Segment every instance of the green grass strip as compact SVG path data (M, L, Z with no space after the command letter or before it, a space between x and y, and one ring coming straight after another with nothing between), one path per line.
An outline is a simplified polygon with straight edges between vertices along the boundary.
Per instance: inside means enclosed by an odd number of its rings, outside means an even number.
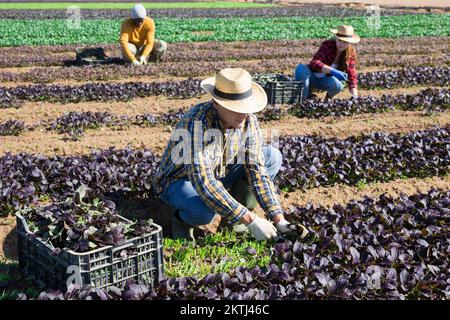
M20 272L17 262L3 260L0 256L0 301L5 300L16 300L19 293L25 293L29 297L36 298L39 294L41 290L35 285L31 279Z
M258 242L248 236L241 235L237 236L235 232L231 231L224 231L216 234L211 234L202 239L199 239L195 245L178 240L164 239L165 262L164 260L165 275L169 277L195 276L201 278L210 273L226 272L227 273L233 271L236 267L241 266L250 268L267 266L271 262L270 247L270 243L266 242Z
M168 277L178 277L193 276L201 278L211 273L216 273L223 272L228 273L240 266L251 268L258 267L262 268L268 266L271 260L271 250L273 243L264 241L257 241L252 238L249 233L237 235L234 231L226 230L213 234L209 234L204 238L197 239L196 244L182 240L173 240L168 238L164 238L164 263L165 275ZM37 297L40 291L36 285L31 279L20 272L17 262L2 260L0 258L0 300L13 300L17 298L18 293L23 292L30 297Z
M156 19L157 38L170 42L193 41L247 41L270 40L289 40L330 37L329 29L340 24L351 24L362 38L383 37L390 38L410 36L450 36L450 15L426 14L422 15L387 16L381 17L380 30L370 28L366 17L339 18L333 17L311 17L267 18L175 19ZM81 25L79 29L72 29L67 26L67 21L62 19L28 21L9 19L2 19L0 23L0 29L2 33L0 37L0 46L42 45L91 44L118 43L121 19L81 20Z
M0 9L5 10L11 9L20 10L24 9L28 10L51 9L66 9L70 6L77 6L81 9L131 9L136 3L129 3L93 2L94 3L61 2L49 3L33 2L27 3L0 3ZM216 2L181 2L159 3L143 2L142 4L148 9L159 9L204 8L244 8L267 7L275 7L276 5L272 4L256 3L238 2L218 1Z

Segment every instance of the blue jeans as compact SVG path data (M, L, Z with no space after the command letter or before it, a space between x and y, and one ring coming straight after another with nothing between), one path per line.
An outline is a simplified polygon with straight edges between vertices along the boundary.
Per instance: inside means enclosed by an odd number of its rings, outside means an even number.
M322 90L326 90L329 98L332 98L340 92L344 87L343 83L333 76L327 76L319 78L309 69L308 65L298 64L294 72L295 80L304 82L303 99L307 99L310 93L310 89L314 88Z
M189 225L194 226L207 225L213 218L216 213L206 205L197 193L189 180L182 179L174 182L165 189L160 195L161 200L173 207L179 210L179 214L182 220ZM282 156L280 150L268 145L263 147L263 151L265 162L265 166L271 179L275 177L281 167L282 161ZM245 177L245 169L243 164L230 164L228 173L224 178L220 179L225 188L231 188L239 178Z

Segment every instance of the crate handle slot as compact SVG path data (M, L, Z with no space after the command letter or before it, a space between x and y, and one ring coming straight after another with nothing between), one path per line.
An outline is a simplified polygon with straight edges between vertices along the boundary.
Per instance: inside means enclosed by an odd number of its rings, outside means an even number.
M130 248L136 248L137 250L137 244L133 243L134 242L128 242L130 243L126 243L122 245L115 247L112 248L112 253L116 253L115 252Z

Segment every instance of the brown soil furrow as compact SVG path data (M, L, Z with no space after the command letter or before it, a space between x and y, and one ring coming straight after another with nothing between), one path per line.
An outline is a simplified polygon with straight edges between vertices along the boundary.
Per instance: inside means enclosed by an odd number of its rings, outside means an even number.
M128 146L135 148L150 148L157 152L162 153L164 147L170 137L170 128L159 127L149 128L132 127L126 130L114 130L107 128L102 128L88 131L80 141L63 141L64 135L58 134L54 132L48 132L43 130L27 132L20 136L16 137L0 137L0 155L9 152L15 153L21 152L50 155L54 154L69 155L89 154L93 149L105 149L111 147L124 148Z
M24 121L28 125L36 123L42 120L48 120L55 119L68 112L109 112L120 115L129 115L131 116L144 113L159 114L166 113L170 110L174 109L187 108L205 100L208 97L204 96L199 98L185 99L174 99L163 96L152 96L150 97L133 99L127 102L86 102L63 104L44 102L25 102L22 108L16 108L0 109L0 123L12 119Z
M193 52L232 51L274 48L278 46L286 45L301 52L314 52L324 39L303 39L301 40L247 41L225 42L184 42L170 43L166 58L174 58L179 54L183 55ZM360 43L357 46L358 52L366 54L375 52L384 54L415 53L444 52L448 46L450 37L444 36L435 36L433 37L414 37L392 38L362 38ZM75 49L80 45L43 45L39 46L25 46L21 47L20 56L39 55L43 52L50 56L56 55L70 59L75 59ZM106 44L102 46L108 56L119 56L119 48L118 44ZM0 54L17 53L17 47L4 47L0 49ZM168 61L174 61L177 59L168 59ZM88 47L96 47L94 46L85 46Z
M381 194L386 193L397 198L402 193L409 195L417 193L424 193L429 191L433 188L437 188L446 190L450 190L450 175L443 177L433 177L421 179L417 178L395 180L390 182L382 183L372 183L363 188L359 188L343 185L339 185L331 187L320 187L304 191L296 191L289 193L283 193L280 198L283 208L288 209L290 205L303 206L309 202L316 205L321 205L329 207L335 204L345 204L353 200L361 200L364 196L375 197L379 197Z
M372 132L379 131L393 133L404 133L413 131L424 130L433 126L442 126L450 124L450 111L437 114L438 115L428 116L421 112L411 112L397 111L378 114L363 114L349 117L335 118L329 117L321 119L310 119L290 117L286 118L281 121L272 121L262 124L262 128L271 129L277 129L282 136L287 135L308 135L315 134L331 138L335 137L343 139L351 136L355 136Z
M104 80L98 80L93 81L91 80L81 81L60 79L47 83L18 82L13 82L5 81L1 83L1 86L9 88L19 86L47 85L64 86L79 86L88 83L116 83L139 82L153 82L176 81L180 81L188 79L188 77L162 76L144 76L142 77L137 77L123 78ZM202 79L205 77L191 77L196 78Z
M17 251L16 236L14 230L16 226L16 221L14 216L4 217L0 218L0 262L4 262L4 260L17 260Z
M443 88L445 87L433 86L412 86L410 87L398 87L387 89L388 88L366 89L359 89L359 94L362 96L369 96L380 97L385 94L395 95L408 94L415 94L427 88L433 88L431 87L439 88ZM351 97L350 91L346 88L334 98L346 99ZM320 97L323 98L325 97L325 93L323 93L323 96L319 94Z
M154 96L143 98L136 98L126 102L85 102L64 104L45 102L25 102L23 107L16 109L12 108L0 109L0 123L4 122L11 119L23 121L28 125L36 123L42 120L47 120L54 119L68 112L85 112L89 111L94 112L103 112L107 111L119 115L134 115L146 113L159 114L165 113L174 109L187 108L208 99L207 94L198 98L186 99L175 99L162 96ZM399 95L400 94L415 94L430 86L413 86L415 87L368 90L360 90L360 96L372 96L379 97L385 94ZM345 88L336 98L350 98L352 94ZM318 93L320 98L325 98L325 93Z
M142 128L133 126L121 131L105 127L98 130L88 130L85 135L80 141L63 141L63 135L50 131L41 130L29 131L17 137L0 137L0 155L10 152L15 153L21 152L38 153L49 155L56 154L68 154L72 155L89 153L93 149L103 149L111 147L123 148L129 145L135 148L149 148L161 154L170 136L171 129L167 126L160 126L152 128ZM450 111L440 113L433 116L427 116L420 112L402 112L398 111L379 114L366 114L341 118L304 119L289 117L279 121L273 121L262 123L262 128L268 130L278 130L279 135L307 135L316 134L331 137L343 138L375 131L394 132L407 132L426 129L436 125L446 125L450 123Z
M50 67L56 70L57 77L52 81L48 83L43 83L41 84L54 85L60 85L79 86L85 83L115 83L138 82L152 82L175 81L180 81L190 77L183 77L157 74L159 75L150 75L127 77L118 76L117 79L99 80L91 80L81 81L70 79L66 79L60 74L65 72L62 68ZM400 69L397 67L373 66L358 68L358 73L363 73L381 71L390 71ZM3 81L0 86L11 88L20 85L32 85L39 84L39 81L33 82L27 82ZM274 70L270 72L293 74L296 64L290 66L286 66L286 69L282 70ZM267 60L250 60L248 61L242 61L246 66L257 65ZM11 68L8 72L17 73L22 73L22 68ZM197 78L202 79L213 75L213 71L211 74L200 76L191 76L191 78ZM26 72L30 71L34 68L27 68ZM36 69L45 69L45 67L36 67ZM302 63L307 62L299 60L298 63ZM145 74L145 69L143 69L143 74Z

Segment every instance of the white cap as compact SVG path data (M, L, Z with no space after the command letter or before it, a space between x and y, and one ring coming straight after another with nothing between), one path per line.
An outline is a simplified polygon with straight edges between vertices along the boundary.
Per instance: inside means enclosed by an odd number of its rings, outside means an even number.
M146 11L145 7L141 4L137 4L132 8L132 12L131 15L132 19L142 19L146 17Z

